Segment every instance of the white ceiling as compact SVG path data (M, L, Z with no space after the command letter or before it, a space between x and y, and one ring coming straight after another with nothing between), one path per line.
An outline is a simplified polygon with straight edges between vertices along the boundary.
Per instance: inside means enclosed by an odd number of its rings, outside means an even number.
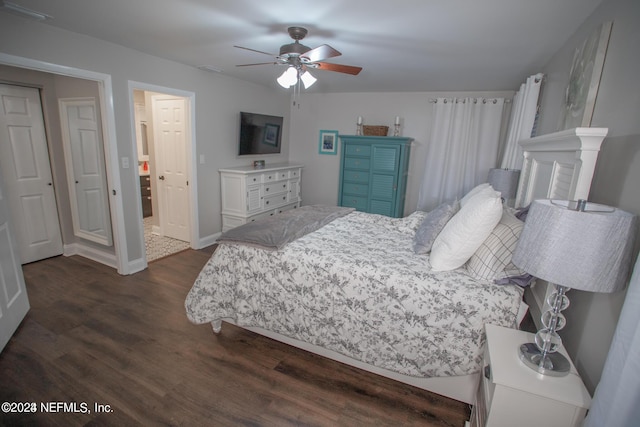
M327 43L343 54L326 62L364 67L358 76L320 70L312 71L319 81L308 91L320 92L433 91L457 91L514 90L528 76L537 72L603 0L394 0L390 1L350 0L11 0L16 4L53 16L46 24L95 37L192 66L208 65L237 78L277 88L276 78L284 69L278 65L239 67L234 65L270 61L269 56L232 47L236 45L277 54L281 45L292 42L285 29L290 26L302 26L310 30L303 43L311 48Z

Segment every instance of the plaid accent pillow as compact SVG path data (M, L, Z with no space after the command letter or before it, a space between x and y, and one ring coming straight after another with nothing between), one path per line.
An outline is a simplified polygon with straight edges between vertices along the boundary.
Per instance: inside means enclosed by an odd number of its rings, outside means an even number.
M524 223L504 208L502 217L487 239L483 242L479 248L471 257L465 266L468 274L478 279L485 280L494 281L513 276L520 276L526 273L514 265L511 261L512 256L523 228Z

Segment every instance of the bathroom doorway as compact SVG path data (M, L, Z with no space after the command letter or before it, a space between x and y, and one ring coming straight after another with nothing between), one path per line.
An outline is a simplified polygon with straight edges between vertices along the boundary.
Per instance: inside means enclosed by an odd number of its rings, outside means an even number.
M138 173L140 181L141 209L144 234L144 243L147 263L192 247L192 207L189 184L190 159L192 158L190 98L156 90L133 89L134 117L135 131L138 160Z

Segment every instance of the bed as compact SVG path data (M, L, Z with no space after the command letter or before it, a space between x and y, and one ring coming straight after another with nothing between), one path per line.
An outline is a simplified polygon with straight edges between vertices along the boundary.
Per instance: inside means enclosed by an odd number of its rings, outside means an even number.
M523 314L523 288L513 284L498 284L469 268L472 259L458 267L448 262L459 254L440 261L450 246L441 238L463 212L479 212L479 202L470 196L465 205L450 213L441 226L431 254L416 253L416 234L423 225L441 214L434 212L415 212L404 218L392 218L337 208L327 208L329 220L303 224L303 229L284 243L273 241L273 234L258 242L251 238L241 242L228 232L197 278L186 299L185 306L189 320L197 324L211 323L215 333L220 333L223 320L266 336L350 365L465 402L472 403L479 379L485 323L516 328ZM512 214L500 205L499 218L491 227L493 233ZM291 225L273 222L250 230L268 229L289 230ZM538 173L526 175L540 181L543 172L541 167ZM326 207L311 207L306 210L317 213ZM550 182L556 182L553 171L547 172ZM289 213L296 220L306 214ZM532 188L525 182L521 182L520 188ZM545 150L551 157L555 151ZM290 221L281 213L282 221ZM488 242L488 234L481 239Z

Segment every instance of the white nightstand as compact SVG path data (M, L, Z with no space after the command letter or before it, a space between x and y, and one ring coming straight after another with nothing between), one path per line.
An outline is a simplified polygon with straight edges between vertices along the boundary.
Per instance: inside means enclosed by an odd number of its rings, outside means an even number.
M523 364L519 359L518 351L520 345L526 342L533 342L534 335L522 331L486 324L486 343L484 355L483 370L475 404L472 411L470 423L472 427L478 426L495 427L531 426L560 427L579 426L584 418L591 402L591 398L576 370L572 363L570 373L564 377L543 376ZM566 356L564 346L560 351Z

